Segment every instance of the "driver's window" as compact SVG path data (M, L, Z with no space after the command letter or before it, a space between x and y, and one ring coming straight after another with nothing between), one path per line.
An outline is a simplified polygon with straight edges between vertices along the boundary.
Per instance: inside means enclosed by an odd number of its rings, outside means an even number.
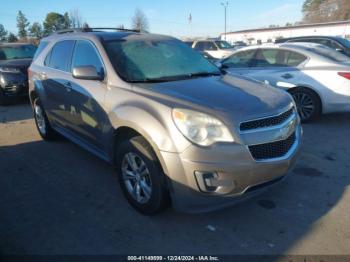
M234 54L225 60L223 62L223 66L227 67L242 68L250 67L251 65L251 63L255 53L255 51L253 48L252 50L242 51L235 54Z
M212 51L217 50L217 48L213 42L207 42L207 49L206 50Z
M102 63L99 54L97 53L95 48L90 42L82 40L78 40L76 43L72 62L72 68L80 66L94 66L99 74L103 74L104 72Z

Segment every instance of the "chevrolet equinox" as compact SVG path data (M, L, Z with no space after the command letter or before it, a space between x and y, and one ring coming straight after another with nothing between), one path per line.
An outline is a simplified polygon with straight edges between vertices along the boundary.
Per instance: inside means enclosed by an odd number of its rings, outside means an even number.
M34 60L29 69L29 93L37 128L43 140L51 140L60 134L101 158L111 162L115 167L124 196L136 210L146 214L153 214L162 210L170 203L178 210L189 212L202 212L220 208L247 197L282 179L296 160L300 148L302 131L293 100L289 94L243 77L236 77L223 73L200 54L176 38L127 30L95 29L88 29L60 31L44 38L41 42Z

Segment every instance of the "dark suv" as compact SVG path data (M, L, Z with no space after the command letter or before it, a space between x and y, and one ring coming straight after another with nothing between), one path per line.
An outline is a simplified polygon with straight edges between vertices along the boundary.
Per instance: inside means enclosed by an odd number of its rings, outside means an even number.
M304 42L308 42L320 44L324 45L348 56L350 56L350 41L347 39L341 37L329 36L304 36L300 37L296 37L279 39L274 42L277 43L283 43Z
M0 44L0 105L5 105L9 103L13 98L21 96L28 96L28 81L27 70L30 65L36 51L36 47L32 44L14 43L9 44Z

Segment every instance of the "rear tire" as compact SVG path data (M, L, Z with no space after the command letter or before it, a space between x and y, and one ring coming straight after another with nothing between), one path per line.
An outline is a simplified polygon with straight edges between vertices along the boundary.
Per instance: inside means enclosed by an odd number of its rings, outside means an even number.
M124 195L130 204L132 206L138 211L147 215L153 215L162 211L169 205L169 197L166 185L166 179L156 155L147 141L141 136L135 136L124 141L118 146L116 154L116 167L120 184Z
M320 99L317 93L312 90L308 88L300 87L298 87L291 90L290 93L293 97L294 101L296 102L298 113L303 123L309 122L314 120L321 115L322 109L322 104Z
M53 130L49 122L45 111L38 97L34 101L33 105L34 117L37 129L40 135L43 139L48 141L55 140L57 136L56 132Z
M3 106L9 105L9 101L10 102L8 97L6 97L1 87L0 88L0 105Z

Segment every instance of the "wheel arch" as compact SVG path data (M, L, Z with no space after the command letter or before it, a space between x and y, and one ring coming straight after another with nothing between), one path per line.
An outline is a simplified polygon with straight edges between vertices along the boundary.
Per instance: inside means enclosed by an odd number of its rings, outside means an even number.
M324 103L323 98L318 90L316 90L313 88L309 86L304 84L300 84L299 86L299 84L294 87L287 90L288 93L292 94L292 92L298 89L304 88L302 89L307 89L315 94L319 99L321 106L321 111L320 113L322 114L324 110Z

